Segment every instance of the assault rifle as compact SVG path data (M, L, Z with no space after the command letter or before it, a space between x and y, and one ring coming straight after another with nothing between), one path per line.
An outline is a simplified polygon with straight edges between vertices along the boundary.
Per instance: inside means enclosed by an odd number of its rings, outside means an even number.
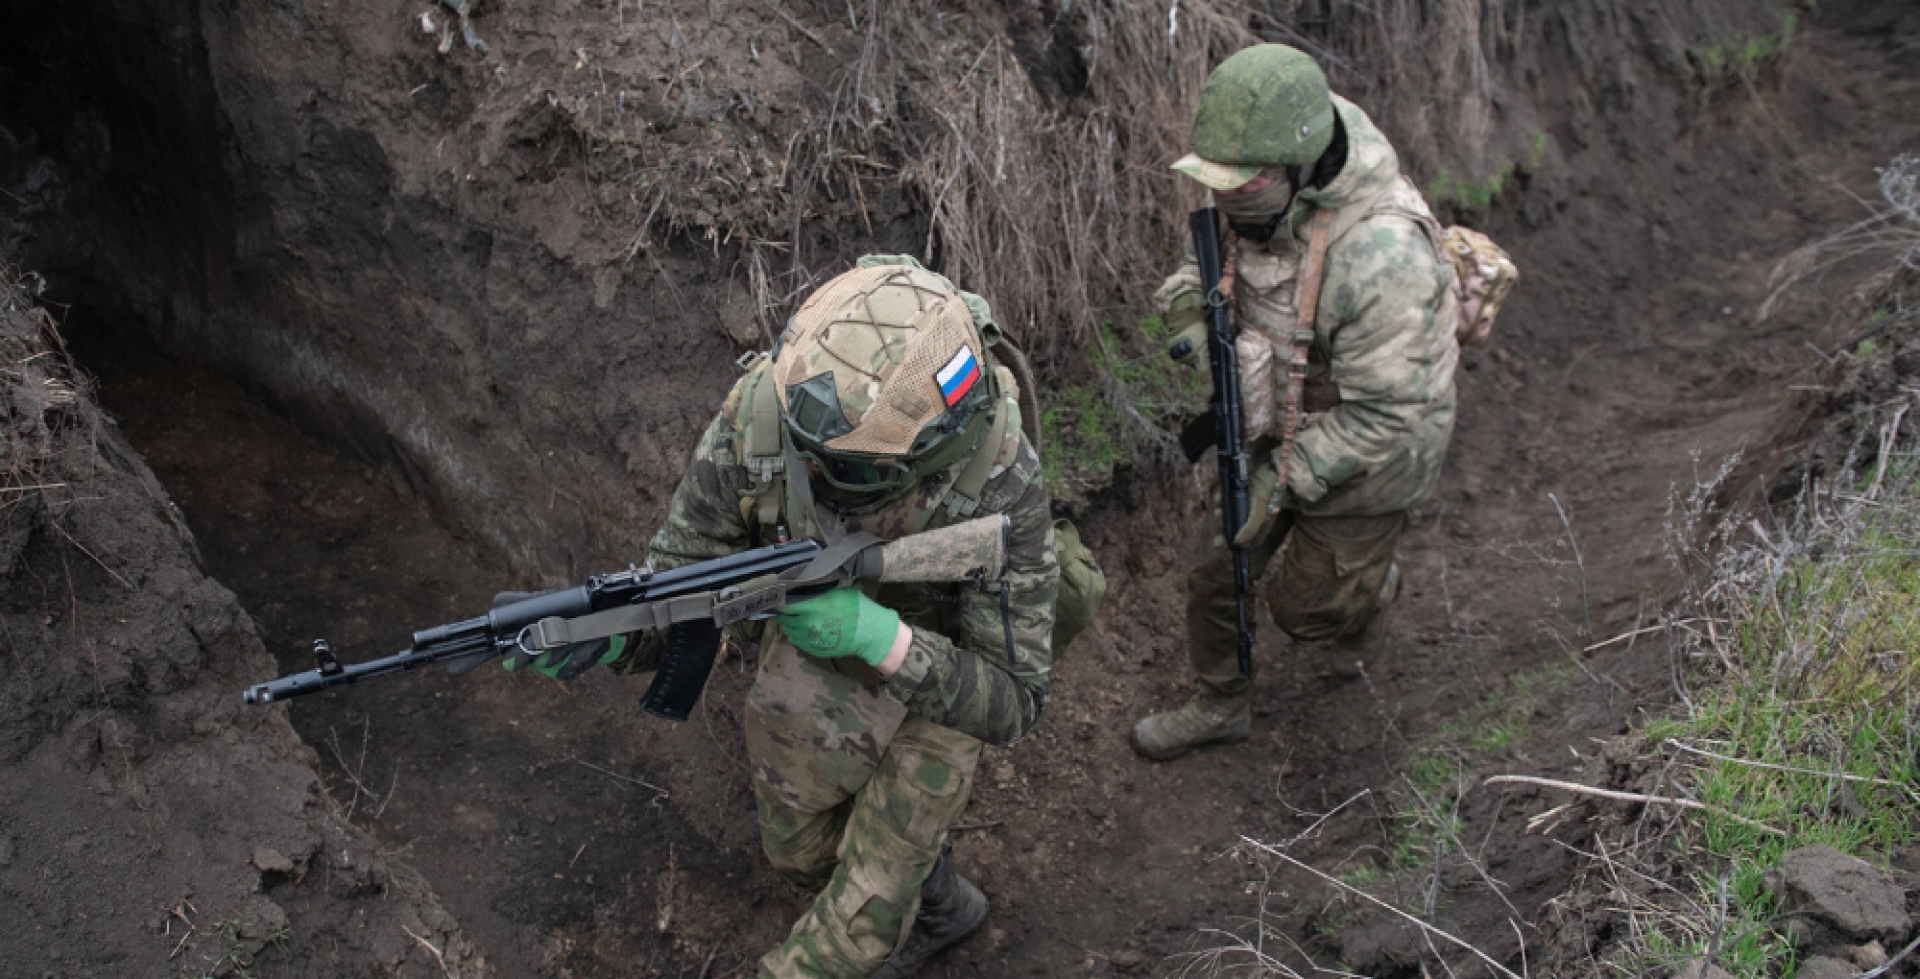
M1185 427L1179 439L1189 462L1197 462L1209 446L1215 448L1219 472L1223 533L1233 558L1238 626L1238 664L1242 676L1251 677L1253 637L1251 625L1252 581L1247 548L1231 543L1249 516L1249 462L1245 443L1235 339L1228 298L1220 292L1223 269L1219 212L1211 206L1190 213L1190 228L1207 308L1207 337L1212 393L1209 410ZM1188 351L1182 348L1174 353L1184 358Z
M788 603L858 581L890 583L989 582L1003 577L1011 531L1006 517L995 514L885 543L867 534L850 535L832 544L810 539L788 541L656 573L642 567L590 578L584 585L517 598L474 618L415 632L410 650L357 664L341 664L324 639L314 642L317 668L249 687L242 696L247 704L268 704L363 680L443 662L457 674L517 648L529 654L631 632L663 630L665 642L660 664L640 706L651 714L684 721L703 690L719 650L723 625L770 618Z

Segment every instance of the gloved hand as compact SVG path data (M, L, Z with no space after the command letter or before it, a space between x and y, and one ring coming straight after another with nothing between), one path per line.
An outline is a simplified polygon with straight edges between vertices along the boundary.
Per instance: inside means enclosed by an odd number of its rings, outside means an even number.
M855 588L841 587L784 607L777 615L778 624L789 641L806 654L819 658L857 657L877 669L885 660L898 634L900 621L898 613L877 603Z
M1258 467L1249 482L1249 517L1236 534L1233 542L1235 546L1251 546L1265 531L1273 519L1290 500L1290 488L1279 480L1277 460L1270 459Z
M1203 360L1207 352L1208 337L1207 306L1199 305L1171 312L1167 319L1168 329L1174 332L1168 347L1168 355L1181 364L1191 366Z
M596 665L613 663L625 651L627 636L616 636L569 645L535 654L515 647L503 657L502 667L511 673L529 665L549 678L569 681ZM493 597L492 607L496 609L534 596L533 592L500 592ZM450 672L463 673L479 664L477 659L474 663L457 662L448 664Z

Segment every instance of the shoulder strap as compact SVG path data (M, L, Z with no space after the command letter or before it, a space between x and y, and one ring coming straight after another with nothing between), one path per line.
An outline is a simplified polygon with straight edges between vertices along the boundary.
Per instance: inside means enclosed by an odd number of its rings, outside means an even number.
M745 433L745 466L754 481L753 516L763 542L774 542L785 536L780 525L780 515L785 495L785 476L786 464L776 387L769 376L772 369L772 359L763 357L756 375L748 382L753 386L748 396L749 409Z
M1008 416L1017 402L1004 398L995 408L991 424L985 436L975 448L947 493L945 502L948 517L969 517L977 509L982 492L991 475L1007 434Z
M1277 483L1284 487L1288 478L1287 467L1300 423L1310 351L1315 335L1315 326L1327 252L1330 246L1337 211L1320 211L1310 219L1308 246L1301 269L1296 300L1297 317L1292 337L1283 407L1280 445L1276 452Z

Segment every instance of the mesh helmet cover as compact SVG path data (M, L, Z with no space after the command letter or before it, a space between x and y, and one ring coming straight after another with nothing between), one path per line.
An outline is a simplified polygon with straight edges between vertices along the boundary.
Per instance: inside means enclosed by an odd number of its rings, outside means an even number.
M911 266L889 265L850 270L815 291L795 316L773 364L773 380L789 425L802 421L807 431L833 435L821 443L827 451L892 458L910 458L923 430L947 414L950 402L972 392L943 388L939 374L971 357L979 375L969 385L979 389L986 381L985 347L966 302L942 277ZM845 427L829 417L824 427L816 420L829 383ZM795 393L812 393L799 401L801 418L793 414Z

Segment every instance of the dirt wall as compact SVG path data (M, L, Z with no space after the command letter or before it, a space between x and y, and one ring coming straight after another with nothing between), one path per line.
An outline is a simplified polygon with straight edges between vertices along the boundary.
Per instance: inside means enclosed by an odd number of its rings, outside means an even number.
M809 100L791 59L806 42L768 14L680 19L658 5L622 33L610 4L520 5L479 20L490 55L421 31L421 16L446 27L450 11L366 3L314 7L153 3L78 4L10 4L0 34L9 38L8 185L20 191L6 250L51 277L58 297L118 321L149 324L163 346L245 378L322 435L390 468L527 566L562 574L579 570L576 554L631 553L644 538L698 426L733 376L732 361L748 346L764 346L737 241L719 223L743 204L695 196L681 206L708 223L669 248L665 232L628 215L653 179L644 173L593 185L581 175L590 144L574 101L583 86L672 149L673 166L732 163L739 128L757 129L775 106L800 114ZM868 245L907 221L897 196L864 202ZM659 93L725 74L755 102ZM829 238L845 200L809 214L808 236ZM655 78L667 47L690 49L679 77ZM771 131L749 166L770 169Z
M492 974L424 881L347 823L339 805L322 793L314 755L279 712L243 710L236 691L274 667L232 592L201 573L193 538L159 485L72 371L49 318L14 285L14 272L0 265L0 410L4 410L5 473L0 476L0 629L8 652L0 660L0 900L13 910L13 925L0 934L0 971L19 976L213 976L266 968L287 976L441 976L449 966L470 979Z
M1314 2L1190 5L1176 21L1139 5L966 5L918 17L884 4L630 4L622 0L486 4L466 25L446 6L22 2L1 13L8 79L0 99L6 205L0 247L51 277L54 297L152 332L163 347L242 378L324 437L389 470L528 569L564 577L634 554L657 519L699 426L732 379L735 356L766 343L793 300L852 255L877 249L920 252L993 296L1055 374L1080 375L1087 324L1142 301L1177 243L1178 214L1192 195L1165 170L1208 59L1258 35L1292 39L1322 53L1338 85L1376 110L1423 184L1539 186L1495 224L1546 225L1620 159L1665 167L1669 147L1627 137L1626 117L1672 118L1694 45L1774 30L1777 3L1384 5L1376 20ZM1522 332L1535 320L1524 294L1511 317Z

